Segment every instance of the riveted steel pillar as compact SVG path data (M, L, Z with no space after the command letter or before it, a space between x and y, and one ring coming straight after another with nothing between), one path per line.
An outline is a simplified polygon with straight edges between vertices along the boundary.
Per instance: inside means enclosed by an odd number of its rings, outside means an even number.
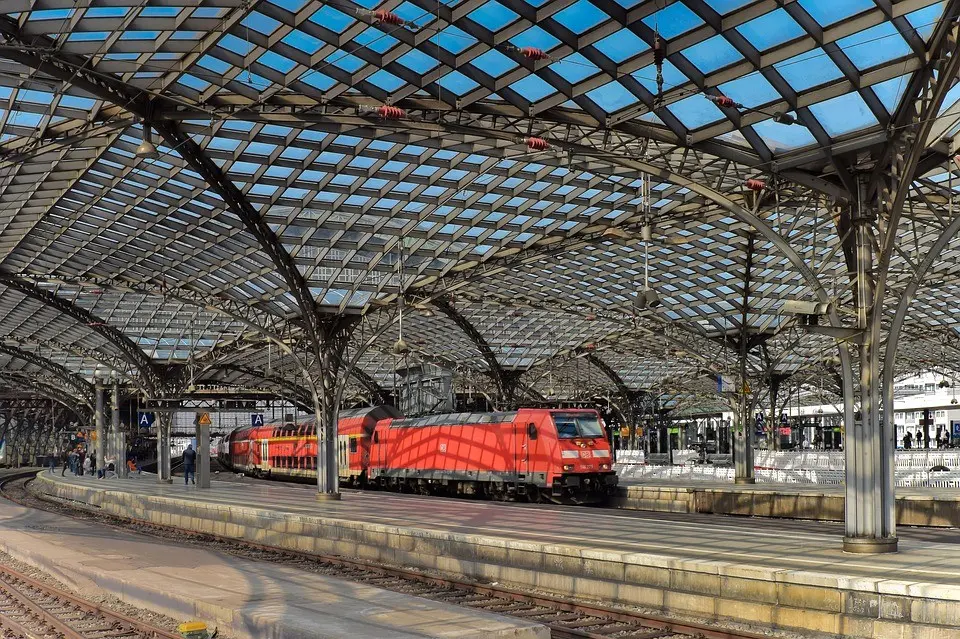
M173 417L173 413L163 411L157 413L156 424L157 422L157 470L158 482L168 484L172 483L170 448L170 429Z
M126 477L127 473L125 444L120 422L120 392L119 381L114 380L112 388L111 407L111 426L112 456L115 461L116 474L120 477Z
M97 381L95 387L95 422L96 444L96 460L98 469L105 469L106 444L105 421L104 409L105 411L104 388L102 382Z
M211 488L210 469L210 446L209 425L205 423L200 423L199 418L196 425L195 434L197 445L197 461L195 469L195 480L198 489Z
M873 250L874 243L869 220L861 217L856 220L856 253L857 261L856 296L859 327L863 329L856 347L860 366L859 390L860 412L856 413L854 405L856 391L850 357L843 358L845 425L844 440L846 493L844 551L854 553L873 553L896 552L895 505L893 490L893 460L892 405L887 406L882 421L880 401L882 381L879 360L881 318L874 313L876 292L873 276L874 257ZM884 392L885 401L893 392Z

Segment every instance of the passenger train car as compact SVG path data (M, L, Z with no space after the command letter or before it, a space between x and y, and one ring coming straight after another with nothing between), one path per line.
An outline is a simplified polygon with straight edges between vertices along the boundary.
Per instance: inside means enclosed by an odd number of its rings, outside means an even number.
M533 501L546 500L563 503L593 503L605 501L614 492L618 479L612 465L611 450L597 411L581 409L521 409L513 412L448 414L404 419L390 406L341 411L338 427L339 480L348 486L371 487L426 494L475 495L503 500L524 498ZM311 417L300 421L234 430L226 438L219 457L223 464L235 470L257 476L294 479L316 477L317 447L315 420Z

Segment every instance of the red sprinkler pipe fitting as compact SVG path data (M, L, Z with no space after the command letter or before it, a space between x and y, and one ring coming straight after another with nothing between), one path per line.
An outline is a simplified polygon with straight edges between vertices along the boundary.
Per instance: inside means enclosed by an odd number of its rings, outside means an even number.
M550 143L545 139L538 137L529 137L524 140L529 150L534 151L545 151L550 148Z
M385 24L398 26L402 26L407 22L396 14L392 12L384 10L376 10L373 14L375 21L379 24Z
M520 54L529 59L534 60L543 60L548 58L548 56L544 50L534 47L527 46L519 49Z
M725 108L730 108L738 106L736 102L731 98L727 96L723 95L716 96L708 95L706 96L710 101L714 102L717 106Z
M375 111L380 118L396 120L404 118L406 114L405 110L396 106L386 105L382 105Z
M758 192L766 188L766 184L765 181L757 179L748 179L745 183L746 188L754 191Z

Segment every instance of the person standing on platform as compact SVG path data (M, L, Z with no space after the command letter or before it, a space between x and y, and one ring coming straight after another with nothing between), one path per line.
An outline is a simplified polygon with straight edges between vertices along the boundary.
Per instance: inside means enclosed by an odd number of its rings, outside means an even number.
M92 474L92 462L90 456L85 456L82 465L82 470L81 475L85 474L90 475Z
M912 436L910 432L911 431L907 431L903 437L903 446L905 450L910 450L912 443Z
M90 471L91 475L97 475L97 464L96 451L95 449L90 452L89 457L91 464L91 469Z
M195 484L195 473L196 451L193 449L192 444L189 444L183 454L184 470L185 484L191 483Z
M84 473L84 469L90 467L87 465L85 465L86 459L86 454L84 448L78 448L77 470L77 474L81 477Z
M69 465L69 452L66 450L64 450L61 455L62 470L61 475L63 477Z

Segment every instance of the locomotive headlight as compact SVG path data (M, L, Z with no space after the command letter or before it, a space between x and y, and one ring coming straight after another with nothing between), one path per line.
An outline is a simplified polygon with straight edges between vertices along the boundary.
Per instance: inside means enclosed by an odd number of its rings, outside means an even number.
M600 464L600 469L603 470L608 470L610 469L610 465L608 464Z
M568 465L563 465L562 467L564 471L571 471L574 469L574 465L570 464Z

